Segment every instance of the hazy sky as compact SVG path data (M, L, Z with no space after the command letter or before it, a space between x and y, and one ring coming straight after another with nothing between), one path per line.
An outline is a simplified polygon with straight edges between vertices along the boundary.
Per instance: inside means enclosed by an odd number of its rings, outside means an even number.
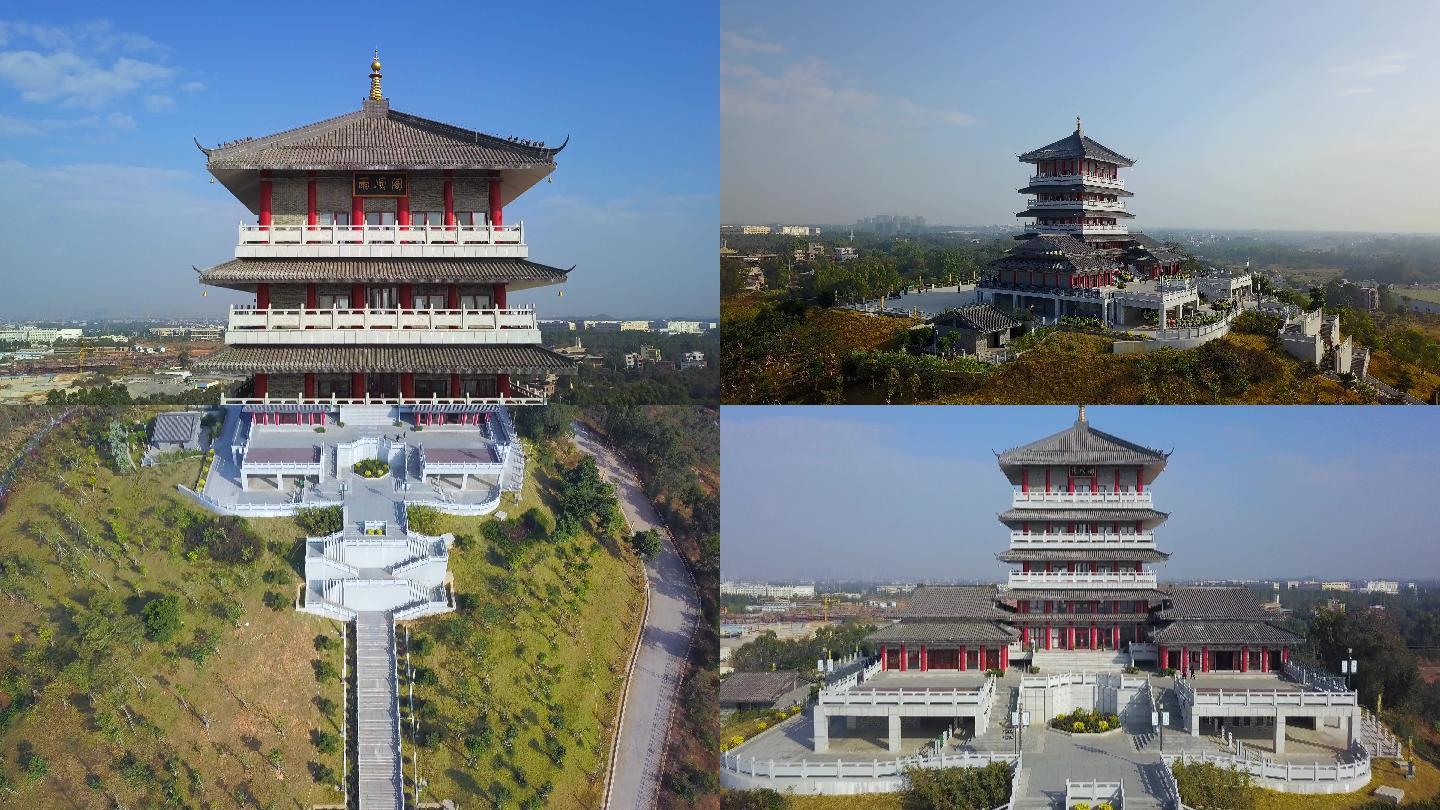
M217 313L237 296L221 291L203 299L190 265L205 267L233 257L237 223L248 214L206 171L191 135L206 144L277 132L358 109L368 91L371 48L380 47L386 93L395 109L491 133L557 143L571 135L551 184L540 184L506 209L506 222L525 221L532 259L563 268L578 265L560 299L553 288L510 298L542 307L543 314L714 315L717 310L717 11L712 4L585 3L562 0L531 9L472 3L422 7L367 2L210 6L176 2L9 4L10 20L0 19L0 208L5 248L0 318Z
M1014 156L1069 135L1079 114L1088 135L1138 162L1125 176L1137 227L1260 228L1436 232L1433 178L1440 176L1440 99L1435 88L1440 52L1434 47L1440 4L1424 0L1385 2L1110 2L1099 6L1050 8L1030 3L908 3L890 7L810 1L779 4L748 0L723 3L721 11L721 215L724 222L848 223L874 213L912 214L947 224L1014 223L1027 170Z
M1058 432L1074 423L1075 408L1043 406L726 407L722 411L722 576L727 578L828 579L898 578L923 581L1002 580L1007 567L993 558L1008 546L1007 529L995 517L1009 506L1010 488L992 454ZM1162 579L1273 577L1433 579L1440 570L1440 545L1434 510L1440 479L1433 448L1440 445L1440 423L1424 408L1366 407L1148 407L1088 407L1088 419L1095 428L1174 454L1153 487L1156 508L1171 515L1156 531L1157 546L1173 556L1156 567Z

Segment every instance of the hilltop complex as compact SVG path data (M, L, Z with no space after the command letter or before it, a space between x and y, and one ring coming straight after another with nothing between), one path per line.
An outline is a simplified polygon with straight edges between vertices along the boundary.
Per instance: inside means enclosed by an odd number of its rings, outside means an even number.
M1155 508L1153 486L1169 462L1170 455L1093 428L1082 406L1072 427L995 455L1013 490L1010 505L998 517L1009 533L1009 547L996 558L1013 566L1004 584L976 586L919 585L895 621L867 636L877 655L819 667L826 679L806 712L729 749L722 761L722 782L733 787L764 787L801 793L889 792L903 789L909 768L980 767L1003 761L1013 768L1011 807L1049 807L1062 794L1067 808L1080 801L1137 807L1172 806L1179 796L1168 765L1176 759L1213 762L1248 771L1257 785L1289 792L1351 792L1369 783L1371 757L1400 757L1400 745L1343 681L1291 660L1305 640L1284 627L1284 617L1247 588L1166 586L1150 566L1170 557L1156 546L1156 530L1169 516Z
M409 526L409 508L421 505L450 514L483 515L497 510L504 492L518 493L524 482L525 456L505 406L544 403L544 395L522 379L574 372L575 362L543 348L534 309L508 305L507 292L563 282L568 272L530 261L522 224L504 224L503 207L553 171L558 148L502 138L392 110L383 95L378 55L370 73L371 92L358 111L268 136L203 149L210 173L258 217L239 227L235 259L200 272L200 282L255 294L254 304L230 308L225 349L196 363L200 370L248 377L223 400L225 415L212 460L191 497L218 513L262 517L324 508L338 512L328 535L307 538L299 609L345 622L354 627L358 805L364 809L403 806L395 652L395 622L455 609L447 558L454 537L421 535Z

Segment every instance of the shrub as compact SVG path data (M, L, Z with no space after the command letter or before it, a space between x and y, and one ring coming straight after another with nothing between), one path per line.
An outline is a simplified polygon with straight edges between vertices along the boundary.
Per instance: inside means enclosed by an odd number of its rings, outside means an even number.
M334 506L307 508L299 510L296 514L294 520L308 536L324 536L336 533L343 529L343 514L341 506Z
M337 679L339 676L338 672L331 662L324 660L313 660L312 665L316 679L323 684Z
M1249 774L1210 763L1189 763L1175 762L1172 766L1182 802L1193 807L1207 807L1226 808L1230 810L1250 810L1256 806L1256 792Z
M1012 775L1010 767L1004 763L995 763L981 768L906 769L907 787L904 793L904 805L945 810L967 810L971 808L990 808L1002 805L1009 801Z
M340 740L339 736L333 733L325 731L318 731L314 734L313 741L314 745L321 753L328 754L332 754L338 752L340 745Z
M663 544L661 537L657 530L651 529L633 534L630 543L639 554L649 561L659 554Z
M183 624L183 618L178 597L171 594L150 599L141 611L147 638L158 643L164 643L173 638Z
M339 646L339 641L332 636L325 634L319 634L314 639L314 646L317 651L323 652L335 649Z
M309 762L308 767L313 781L319 784L331 784L339 781L335 771L329 766L315 762Z
M743 791L727 791L721 796L721 810L784 810L787 806L787 801L784 795L776 791L768 789L758 789Z
M407 523L410 530L421 534L435 536L443 533L440 526L441 513L437 509L430 507L413 505L407 506L406 513Z
M379 459L364 459L352 465L354 472L366 478L374 479L383 477L390 472L389 464Z

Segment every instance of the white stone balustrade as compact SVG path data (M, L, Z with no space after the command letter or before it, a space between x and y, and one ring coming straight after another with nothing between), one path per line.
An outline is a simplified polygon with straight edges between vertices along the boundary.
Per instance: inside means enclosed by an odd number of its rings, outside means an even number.
M238 227L236 258L295 256L520 256L527 255L523 223L503 226L481 225L339 225L275 224L265 225L242 223Z
M1048 185L1070 185L1081 183L1095 187L1125 189L1125 180L1121 178L1113 178L1090 174L1068 174L1066 175L1034 175L1029 178L1031 186Z
M1145 549L1155 548L1154 534L1150 532L1128 533L1042 533L1019 531L1011 531L1010 536L1011 545L1031 549L1096 548L1114 547Z
M534 308L528 307L473 309L432 309L390 308L384 309L258 308L246 305L232 305L229 312L225 342L230 345L299 344L331 345L462 344L492 343L525 344L540 343L541 337Z
M1122 201L1070 200L1044 200L1032 197L1027 205L1031 208L1042 209L1090 210L1105 211L1125 211L1125 205Z
M1028 231L1040 233L1072 233L1095 234L1114 234L1119 235L1128 234L1128 229L1126 225L1119 224L1109 225L1055 224L1046 225L1037 224L1024 226Z
M1012 588L1097 588L1120 587L1147 589L1154 589L1157 584L1156 574L1152 571L1072 572L1035 572L1011 571L1008 575L1007 585Z
M1020 488L1014 488L1012 502L1013 508L1041 508L1052 507L1075 508L1123 506L1131 508L1151 508L1153 504L1152 494L1147 491L1124 490L1074 491L1053 491L1033 490L1025 491Z

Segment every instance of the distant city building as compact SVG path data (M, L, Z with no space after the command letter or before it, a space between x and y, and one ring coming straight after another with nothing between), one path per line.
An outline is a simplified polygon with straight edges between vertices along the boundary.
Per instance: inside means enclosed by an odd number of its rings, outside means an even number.
M541 320L537 322L541 329L553 331L562 330L573 331L577 328L575 322L570 320Z
M588 330L600 332L617 332L621 331L621 321L615 320L586 320L583 327Z
M1399 582L1395 581L1372 580L1365 583L1365 591L1373 593L1382 593L1394 595L1399 594Z
M79 340L82 336L82 330L78 328L69 328L57 329L24 326L0 329L0 343L40 343L51 344L63 340Z
M721 582L721 595L728 595L749 596L758 598L791 599L806 597L812 597L816 595L815 585L782 585Z
M721 233L748 235L767 235L772 233L771 227L762 225L721 225Z
M627 369L636 368L646 364L652 364L661 362L662 358L659 350L656 346L642 345L638 352L628 353L624 354L624 362Z
M699 334L702 330L702 326L701 322L695 321L670 320L663 323L662 331L672 334Z
M780 235L803 237L807 237L812 235L812 229L807 226L780 226Z
M702 351L697 350L684 352L679 366L681 369L700 368L705 368L707 364L705 353Z
M603 365L605 360L603 355L594 354L585 349L578 336L573 345L553 349L555 353L586 365L595 366Z
M896 594L903 594L913 592L917 586L914 584L888 584L874 587L877 593Z
M636 331L647 332L651 331L650 321L646 320L626 320L620 322L620 331Z
M1351 590L1351 583L1347 581L1325 581L1320 583L1320 589L1323 591L1347 591Z
M851 260L858 257L857 249L853 247L843 246L839 246L834 249L834 259L841 262Z
M871 232L881 236L888 236L902 234L917 234L926 230L926 221L924 216L877 215L856 221L855 230Z

